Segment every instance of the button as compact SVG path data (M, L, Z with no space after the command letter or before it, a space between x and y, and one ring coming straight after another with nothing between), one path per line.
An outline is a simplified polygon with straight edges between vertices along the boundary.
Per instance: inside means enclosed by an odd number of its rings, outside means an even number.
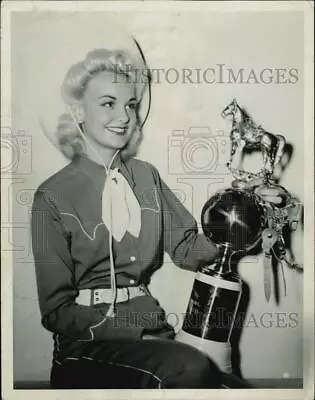
M129 283L133 285L134 283L135 285L135 280L134 279L130 279Z
M130 261L134 262L136 259L136 257L134 256L130 256Z

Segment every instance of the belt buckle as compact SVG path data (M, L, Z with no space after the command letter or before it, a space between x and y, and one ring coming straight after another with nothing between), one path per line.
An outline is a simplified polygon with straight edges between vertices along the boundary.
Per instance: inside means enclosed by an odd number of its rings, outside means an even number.
M93 294L93 304L98 304L103 302L104 300L103 301L102 290L100 289L94 289Z
M142 286L138 286L136 287L132 286L130 287L126 287L118 288L116 301L119 302L126 302L135 297L140 296L146 295L146 291L144 287ZM108 302L108 300L104 289L94 289L93 292L92 299L93 305L98 304L106 302Z

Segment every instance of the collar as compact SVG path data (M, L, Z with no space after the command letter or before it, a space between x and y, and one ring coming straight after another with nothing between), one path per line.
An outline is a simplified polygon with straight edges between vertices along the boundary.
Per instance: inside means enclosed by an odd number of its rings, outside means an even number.
M80 168L87 176L93 180L98 179L102 179L104 184L106 177L106 173L104 165L99 164L91 159L85 154L81 154L76 157L73 161L77 168ZM119 168L117 169L121 172L124 176L133 190L135 183L133 173L131 166L129 162L122 159L121 154L118 154L114 160L111 169Z

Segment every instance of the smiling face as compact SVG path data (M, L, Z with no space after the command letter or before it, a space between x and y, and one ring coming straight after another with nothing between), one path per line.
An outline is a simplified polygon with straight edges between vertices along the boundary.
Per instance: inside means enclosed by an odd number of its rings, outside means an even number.
M125 147L133 133L136 127L137 121L137 104L135 86L127 80L126 76L117 74L109 71L103 71L90 80L87 86L82 99L81 106L86 134L101 153L109 156L117 150Z

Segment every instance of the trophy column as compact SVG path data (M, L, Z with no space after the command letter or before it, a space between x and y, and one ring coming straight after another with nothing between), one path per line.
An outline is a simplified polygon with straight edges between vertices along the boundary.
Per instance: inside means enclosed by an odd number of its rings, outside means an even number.
M207 354L218 366L223 371L227 373L232 373L231 360L231 352L230 339L242 291L242 282L238 274L231 271L229 266L229 262L231 255L231 249L227 243L220 248L220 254L216 263L209 267L202 268L196 275L191 295L185 316L182 328L176 336L176 340L192 345Z

